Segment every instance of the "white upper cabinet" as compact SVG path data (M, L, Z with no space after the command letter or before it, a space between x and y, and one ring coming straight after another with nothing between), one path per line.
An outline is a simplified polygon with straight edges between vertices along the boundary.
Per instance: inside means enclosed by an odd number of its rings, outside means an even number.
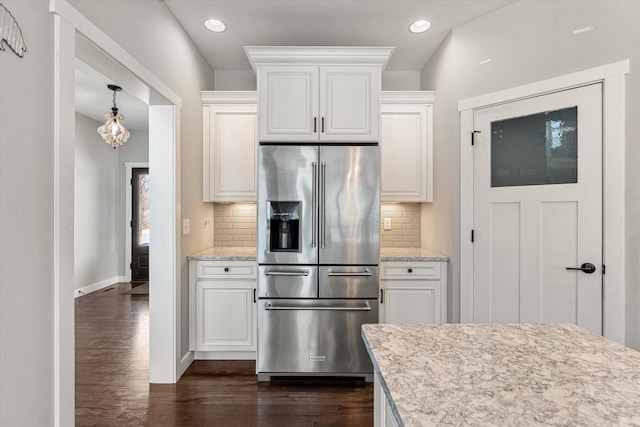
M433 202L433 108L434 92L382 92L380 149L381 153L381 202Z
M256 190L257 110L255 102L255 92L224 92L202 92L203 110L203 200L217 202L254 202L256 198Z
M320 68L320 125L319 140L324 141L349 141L378 142L379 138L381 71L380 67L370 66L326 66Z
M265 66L260 68L258 79L260 87L258 91L259 95L258 103L260 112L259 141L318 141L319 91L318 93L319 68L315 66Z
M259 141L264 142L379 142L379 133L381 73L394 48L356 47L246 47L247 55L258 76Z

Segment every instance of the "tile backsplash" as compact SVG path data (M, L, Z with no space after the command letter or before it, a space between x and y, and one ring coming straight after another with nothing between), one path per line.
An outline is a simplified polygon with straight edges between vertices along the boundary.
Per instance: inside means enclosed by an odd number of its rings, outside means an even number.
M391 203L385 204L383 203L381 207L381 226L380 230L381 242L381 247L413 247L417 248L421 247L421 205L418 203L411 203L405 204ZM384 218L391 218L391 230L384 230Z
M214 203L214 247L256 247L256 204L228 204ZM380 227L381 247L421 247L421 207L420 203L408 204L381 204L381 222ZM391 218L392 230L384 230L383 223L385 218Z
M229 204L214 203L214 247L256 247L256 204L251 204L237 203Z

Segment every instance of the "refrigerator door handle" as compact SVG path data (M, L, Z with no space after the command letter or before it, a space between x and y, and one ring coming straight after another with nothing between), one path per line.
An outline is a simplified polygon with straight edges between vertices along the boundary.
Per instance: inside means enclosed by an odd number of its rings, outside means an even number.
M310 275L308 270L303 270L305 271L268 271L264 273L267 276L306 276Z
M326 240L326 191L325 187L326 183L326 162L321 162L321 186L322 208L322 213L320 221L321 221L321 248L325 248Z
M370 271L366 270L362 272L329 272L328 275L330 277L334 276L343 277L371 277L372 273Z
M317 246L317 188L317 162L312 162L312 240L311 247L314 248Z
M332 306L314 306L292 305L273 305L270 303L265 304L265 310L306 310L329 311L371 311L372 309L369 302L365 301L363 306L338 306L340 305Z

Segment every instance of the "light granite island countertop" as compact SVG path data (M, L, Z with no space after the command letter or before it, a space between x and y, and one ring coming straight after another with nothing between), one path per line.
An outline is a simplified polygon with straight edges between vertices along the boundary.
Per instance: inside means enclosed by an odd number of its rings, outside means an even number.
M517 426L548 425L567 426L640 425L640 353L570 324L465 324L413 325L369 324L362 327L362 335L373 363L379 385L384 393L393 421L399 426L464 425L478 426Z

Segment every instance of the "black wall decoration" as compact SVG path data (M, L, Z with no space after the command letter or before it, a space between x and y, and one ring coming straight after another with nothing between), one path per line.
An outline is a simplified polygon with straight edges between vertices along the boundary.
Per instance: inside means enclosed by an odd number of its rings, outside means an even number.
M18 24L13 16L5 6L0 3L0 50L4 51L3 42L7 44L18 56L22 58L26 49L21 30Z

